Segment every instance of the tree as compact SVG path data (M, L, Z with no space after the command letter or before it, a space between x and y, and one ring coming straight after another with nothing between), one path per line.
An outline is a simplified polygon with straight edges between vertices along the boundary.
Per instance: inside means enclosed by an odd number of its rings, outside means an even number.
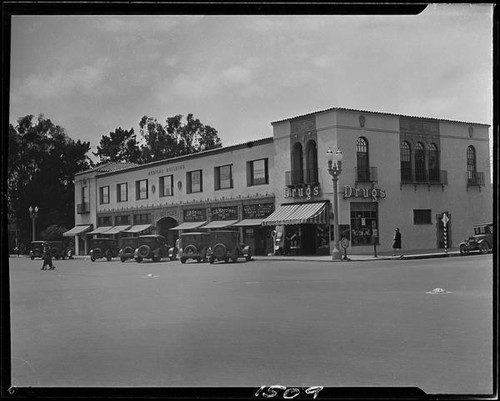
M133 129L128 130L124 130L120 127L113 132L110 132L108 136L103 135L100 141L100 144L97 148L97 152L93 153L94 155L99 157L102 163L107 162L115 162L119 161L132 162L137 162L140 158L140 149L138 145L135 133Z
M31 224L28 210L29 206L39 206L39 212L36 221L37 232L50 225L55 224L67 227L74 226L74 176L77 172L88 169L94 165L87 155L91 147L89 142L75 141L68 137L63 128L52 123L51 119L45 119L42 114L35 118L32 114L18 119L16 127L10 124L7 180L8 188L7 201L10 220L16 223L20 231L22 241L26 243L31 239Z

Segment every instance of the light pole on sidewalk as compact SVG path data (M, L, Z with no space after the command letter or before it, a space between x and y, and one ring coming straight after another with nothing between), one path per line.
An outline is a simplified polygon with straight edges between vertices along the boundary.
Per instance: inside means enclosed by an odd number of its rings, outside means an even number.
M32 220L32 241L35 241L35 221L37 217L39 209L37 205L33 208L32 206L29 206L29 209L30 217Z
M339 148L334 154L331 148L329 147L326 153L328 162L328 173L332 176L333 188L333 192L334 218L333 222L334 228L334 237L332 255L332 260L339 260L341 255L339 249L338 245L340 237L339 232L339 222L338 215L339 211L338 200L338 178L342 171L342 163L343 155Z

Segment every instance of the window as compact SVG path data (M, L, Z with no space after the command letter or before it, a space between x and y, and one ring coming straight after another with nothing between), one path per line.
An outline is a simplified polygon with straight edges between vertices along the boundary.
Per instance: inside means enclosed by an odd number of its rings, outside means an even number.
M100 227L105 227L112 226L112 221L111 216L99 216L97 220L97 226Z
M117 184L117 202L124 202L128 201L128 184L126 183L120 183L122 184Z
M128 215L122 215L120 216L116 216L115 220L115 224L118 225L129 225L130 220L130 216Z
M215 167L214 172L214 186L215 190L233 188L232 165L224 165L226 166Z
M353 246L360 245L370 245L371 243L372 235L378 237L378 204L376 203L353 202L350 206L351 214L351 240Z
M142 180L136 181L136 200L141 200L148 199L148 180L146 179L147 180Z
M83 186L85 187L82 187L82 202L84 206L84 209L89 203L89 189L87 186Z
M469 184L475 184L476 182L476 154L475 149L472 145L467 148L467 180Z
M401 156L401 181L412 181L411 153L411 149L409 143L404 140L401 144L401 150L400 148Z
M423 182L427 181L426 177L425 154L425 150L423 144L420 142L418 142L415 147L415 180L418 182Z
M422 224L432 224L431 217L431 210L429 209L414 209L413 212L413 222L415 225Z
M109 186L99 187L100 200L100 204L108 204L110 203L109 194Z
M173 196L173 175L169 175L167 176L163 176L159 178L160 197Z
M293 145L292 156L292 162L291 181L291 185L300 185L304 183L303 168L303 150L301 142L297 142Z
M269 184L268 165L268 158L264 159L256 160L247 162L247 186L252 186L256 185Z
M439 158L439 154L438 149L436 144L432 143L429 147L429 180L431 181L438 182L440 181Z
M151 218L149 213L143 213L139 214L134 214L133 219L133 224L135 225L146 224L150 224L151 222Z
M360 137L357 141L357 147L356 145L357 153L357 178L358 182L369 182L370 178L369 170L368 149L368 143L365 137Z
M187 193L194 193L201 192L203 191L202 178L202 170L194 170L196 171L187 172L186 180L187 182Z
M318 183L318 171L317 150L317 146L315 140L310 140L307 142L306 149L306 183Z

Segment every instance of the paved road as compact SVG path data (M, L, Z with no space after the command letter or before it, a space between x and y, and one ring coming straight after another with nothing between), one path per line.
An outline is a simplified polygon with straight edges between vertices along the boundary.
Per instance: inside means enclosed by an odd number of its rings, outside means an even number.
M443 259L333 263L256 261L236 264L158 263L77 260L55 261L56 271L39 271L40 261L10 257L12 342L12 384L19 387L32 386L115 386L259 387L279 383L286 386L417 386L428 393L486 394L492 392L492 255ZM445 293L432 293L435 288L445 289Z

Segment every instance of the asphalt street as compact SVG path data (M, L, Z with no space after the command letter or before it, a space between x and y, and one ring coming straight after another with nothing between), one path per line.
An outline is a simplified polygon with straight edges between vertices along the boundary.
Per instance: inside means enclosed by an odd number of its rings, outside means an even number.
M22 257L10 257L11 338L12 385L20 387L107 387L258 387L266 385L343 387L376 386L416 386L431 394L488 394L492 393L493 333L493 268L491 255L437 259L336 263L318 263L302 261L256 261L212 265L174 261L144 263L81 259L55 261L56 271L40 271L41 261Z

